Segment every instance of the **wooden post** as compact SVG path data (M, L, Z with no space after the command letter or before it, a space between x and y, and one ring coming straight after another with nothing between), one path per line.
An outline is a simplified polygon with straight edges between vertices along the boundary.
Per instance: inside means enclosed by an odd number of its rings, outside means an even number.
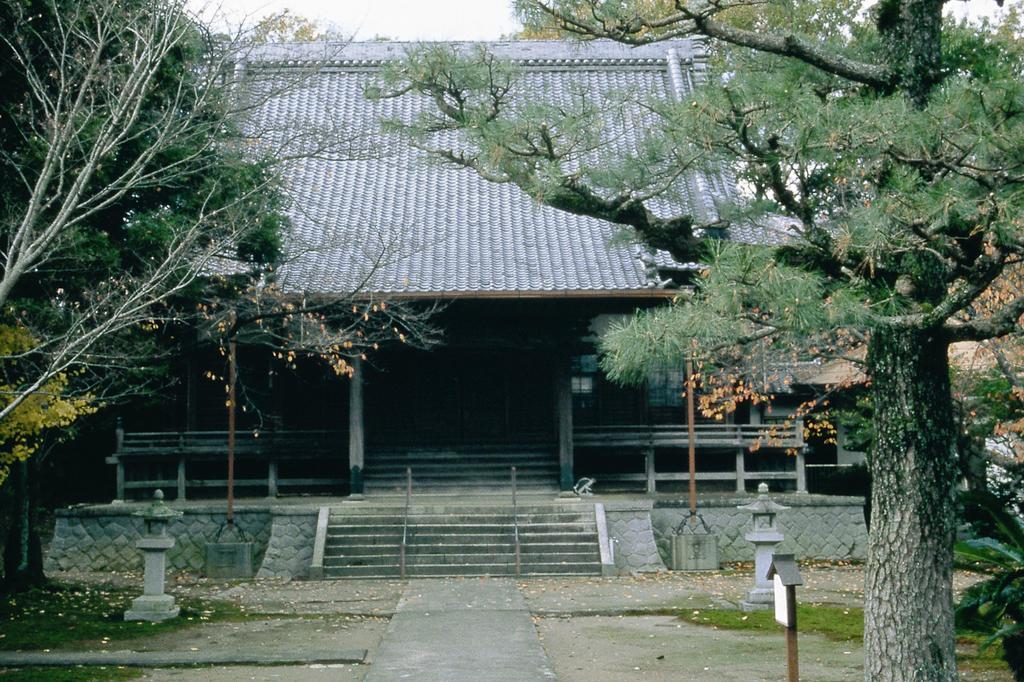
M233 335L229 341L228 376L229 381L228 402L228 433L227 456L228 463L227 480L227 525L233 528L234 486L234 463L235 445L236 411L237 350L237 340Z
M647 477L646 490L648 494L652 494L656 492L655 452L652 446L644 449L646 479Z
M745 482L745 473L744 454L745 450L740 450L737 455L737 492L746 493ZM749 425L761 425L762 421L761 407L757 405L750 405Z
M123 417L117 417L115 428L115 454L120 455L123 449L125 434L123 421Z
M689 483L689 502L691 526L696 527L697 519L696 515L697 507L696 478L695 451L695 415L694 394L695 386L692 359L686 359L687 403L688 459Z
M555 373L556 391L556 410L559 452L559 480L560 490L564 492L571 491L575 480L574 463L574 454L571 374L568 359L563 356L557 356Z
M183 454L178 458L177 469L177 500L182 501L186 499L186 466L185 455Z
M798 648L797 643L797 623L796 586L804 584L793 554L774 554L765 576L772 581L774 599L775 619L786 628L787 668L787 682L799 682Z
M796 488L799 493L807 493L805 450L802 446L798 451L796 457Z
M268 491L267 493L268 497L277 497L278 493L278 464L276 459L270 459L268 462L268 478L267 485Z
M122 453L124 441L124 426L122 417L117 417L115 428L115 451L114 458L116 461L116 498L123 501L125 498L125 467L124 462L120 455Z
M745 472L745 449L741 448L736 451L735 458L736 480L736 492L741 493L745 493L746 491L745 483L746 479Z
M788 595L787 605L788 611L788 618L790 625L786 627L787 667L788 674L787 682L799 682L798 646L797 635L797 618L796 607L795 586L789 584L786 588Z
M125 466L123 461L119 457L116 463L116 496L118 500L125 500Z
M365 456L363 400L363 372L361 359L357 358L352 361L354 372L350 379L349 392L349 441L350 495L361 496L364 490L363 477L364 460Z

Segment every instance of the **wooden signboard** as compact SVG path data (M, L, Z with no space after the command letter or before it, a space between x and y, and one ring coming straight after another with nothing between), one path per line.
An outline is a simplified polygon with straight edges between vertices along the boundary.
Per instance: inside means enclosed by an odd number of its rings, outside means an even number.
M775 620L782 625L788 628L793 626L790 615L791 611L789 605L791 593L796 591L784 585L781 576L777 573L773 576L774 598L774 604Z

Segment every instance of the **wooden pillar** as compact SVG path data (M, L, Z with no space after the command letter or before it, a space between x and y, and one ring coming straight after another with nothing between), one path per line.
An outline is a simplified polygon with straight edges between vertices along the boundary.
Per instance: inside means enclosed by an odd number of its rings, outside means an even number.
M268 468L267 493L268 497L277 497L278 493L278 463L276 459L270 459L268 462Z
M354 373L350 379L349 390L349 441L350 495L362 495L364 488L363 484L364 452L363 378L362 361L357 358L353 361Z
M183 455L178 459L177 468L177 495L176 500L186 500L186 463L185 456Z
M656 492L656 481L655 458L655 453L653 448L649 447L643 450L645 460L646 482L646 489L647 493L652 494Z
M737 454L737 462L736 466L737 474L737 492L742 493L746 493L745 482L745 449L740 449ZM754 425L760 425L762 421L761 405L751 405L749 415L749 424Z
M125 434L124 424L122 417L117 417L115 424L115 455L121 455L124 446Z
M736 482L736 492L741 493L746 493L745 484L746 479L745 474L745 449L741 448L736 451L735 458Z
M556 392L556 412L559 453L559 483L561 491L571 491L575 482L574 469L573 412L571 374L568 357L558 356L555 372Z
M125 500L125 464L119 457L116 462L116 499L123 501Z
M116 496L118 500L125 500L125 465L121 456L124 443L124 426L122 417L117 417L115 428L115 453L114 457L116 461Z
M806 493L807 491L806 473L805 462L805 448L802 447L798 449L796 457L796 490L800 493Z

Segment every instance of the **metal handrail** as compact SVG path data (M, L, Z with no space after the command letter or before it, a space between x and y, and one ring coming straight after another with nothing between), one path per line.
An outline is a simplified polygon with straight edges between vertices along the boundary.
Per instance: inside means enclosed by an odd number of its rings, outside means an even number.
M400 549L400 575L401 579L406 579L406 551L408 536L408 524L410 512L412 485L411 467L407 467L406 472L406 493L402 539Z
M516 467L512 465L511 470L512 496L513 510L514 543L515 559L515 576L519 579L521 572L521 552L518 522L517 493L517 486Z

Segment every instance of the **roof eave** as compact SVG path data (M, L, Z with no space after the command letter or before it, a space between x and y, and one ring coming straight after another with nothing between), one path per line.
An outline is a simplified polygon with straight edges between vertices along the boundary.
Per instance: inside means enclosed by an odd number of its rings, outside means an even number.
M658 289L646 289L566 290L484 291L427 291L381 292L367 291L356 295L360 297L384 298L395 300L441 300L474 299L486 300L503 299L507 300L538 299L634 299L665 300L673 298L681 294L680 290Z

